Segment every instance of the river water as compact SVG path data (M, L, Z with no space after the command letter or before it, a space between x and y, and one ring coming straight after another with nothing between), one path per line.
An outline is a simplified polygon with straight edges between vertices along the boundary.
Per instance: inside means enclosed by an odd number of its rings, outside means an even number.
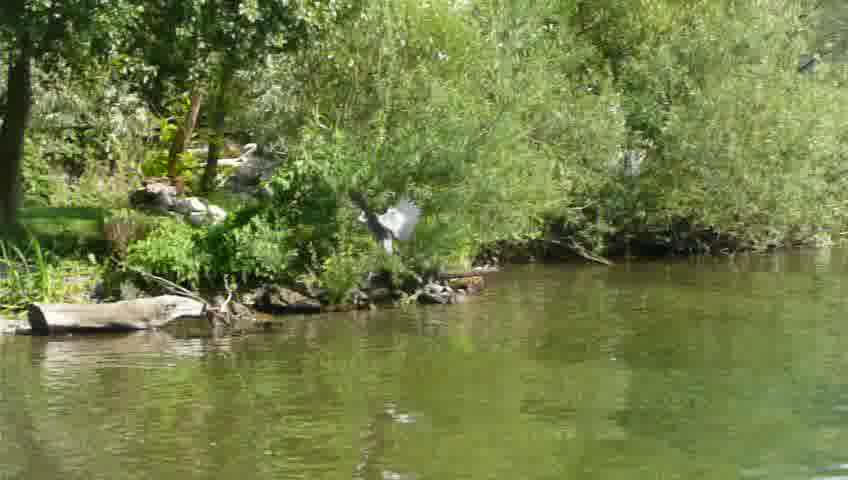
M848 326L848 252L836 249L760 255L622 264L615 266L522 266L491 276L485 295L463 305L290 318L274 332L236 337L216 338L164 332L102 337L0 337L0 479L326 479L779 479L848 478Z

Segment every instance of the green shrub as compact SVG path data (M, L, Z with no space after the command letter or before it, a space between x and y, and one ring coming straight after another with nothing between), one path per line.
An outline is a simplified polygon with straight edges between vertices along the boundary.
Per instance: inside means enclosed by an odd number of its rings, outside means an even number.
M820 230L832 230L846 224L842 158L845 146L846 93L824 74L814 77L797 74L797 59L809 46L797 32L801 3L780 5L765 1L733 5L722 2L698 2L684 7L670 4L663 15L646 5L631 14L644 19L639 29L658 21L668 34L664 37L645 29L643 43L631 47L631 57L621 65L618 81L629 125L635 137L653 146L639 179L628 189L620 189L601 203L617 227L632 232L642 229L670 231L685 225L693 231L709 231L736 239L743 246L771 246L808 239ZM688 21L669 22L662 20L671 16Z
M264 204L247 206L231 215L225 223L212 228L203 246L212 257L212 275L218 277L225 274L237 275L242 282L275 281L279 282L294 281L301 274L308 270L319 271L324 259L330 255L336 247L339 228L338 216L338 200L335 191L316 173L307 173L303 171L281 170L270 182L275 193L272 199Z
M126 262L130 265L149 273L160 276L180 284L192 287L196 287L210 275L209 269L212 264L212 257L205 248L204 237L207 230L201 229L196 229L180 221L167 219L161 221L146 239L130 244Z
M342 209L350 205L346 193L350 188L363 191L379 211L408 195L422 207L426 217L413 251L417 263L468 263L481 245L503 239L523 238L539 231L546 216L563 216L598 192L605 181L603 167L625 139L623 114L613 108L621 102L602 73L586 72L585 65L597 56L594 50L565 27L569 9L566 4L530 2L476 2L472 10L451 1L420 2L406 1L388 3L366 2L363 13L346 26L345 35L332 36L294 62L274 62L257 80L260 90L253 124L268 145L287 144L290 158L284 169L288 176L307 172L306 182L316 180L328 184ZM579 91L586 84L601 85L601 96ZM278 135L297 131L294 141L285 142ZM312 221L292 218L290 224ZM552 21L564 28L548 28Z
M68 64L57 64L48 69L35 68L33 73L35 96L38 100L33 107L32 121L27 133L27 145L23 162L23 189L26 203L37 206L78 207L82 206L119 207L125 205L129 189L137 185L136 165L143 159L147 146L144 140L148 133L149 122L152 117L140 98L131 92L131 85L117 80L110 71L112 64L94 65L84 71L73 70Z
M241 225L230 223L220 227L215 227L204 244L212 257L213 277L220 278L226 274L236 275L244 283L267 281L283 281L293 277L291 265L298 255L297 249L292 243L291 232L282 225L272 225L261 215L254 215Z
M328 293L328 301L332 304L349 303L351 294L355 289L361 286L363 273L368 271L368 267L373 266L372 260L367 254L363 256L363 252L355 250L348 245L324 259L320 273L317 278L317 286L326 289Z

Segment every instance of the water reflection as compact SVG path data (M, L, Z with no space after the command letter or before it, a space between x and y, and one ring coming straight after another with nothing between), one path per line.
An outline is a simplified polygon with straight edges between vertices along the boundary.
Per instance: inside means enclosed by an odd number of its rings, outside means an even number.
M214 338L179 331L98 337L0 338L0 478L76 479L293 478L424 479L547 478L838 478L846 475L848 340L844 334L846 253L815 250L783 255L752 255L624 264L613 267L523 266L493 277L485 296L463 305L292 318L272 334Z

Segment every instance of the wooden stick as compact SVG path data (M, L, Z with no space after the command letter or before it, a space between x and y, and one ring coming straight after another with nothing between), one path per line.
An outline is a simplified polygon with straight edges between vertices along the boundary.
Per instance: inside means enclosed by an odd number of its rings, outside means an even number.
M171 291L175 294L196 300L203 303L204 305L208 305L208 302L201 297L184 288L179 285L161 277L146 272L136 267L134 267L124 264L125 267L132 271L157 282Z
M576 241L572 239L570 243L570 248L576 253L580 256L588 260L608 266L612 266L614 263L607 259L593 254L587 251L583 246L579 245ZM557 243L561 242L555 241Z

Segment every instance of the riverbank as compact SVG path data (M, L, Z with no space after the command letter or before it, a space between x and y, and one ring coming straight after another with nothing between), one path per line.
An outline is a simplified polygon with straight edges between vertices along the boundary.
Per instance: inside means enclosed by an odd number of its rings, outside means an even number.
M252 273L272 273L290 280L264 281L257 277L237 284L232 280L244 275L245 270L231 270L233 257L244 261L243 252L222 250L220 243L269 212L267 206L249 211L250 216L236 215L215 226L192 226L181 220L139 212L99 223L103 237L91 236L87 247L71 250L42 247L37 238L31 235L29 243L4 244L2 262L6 273L0 277L0 303L6 311L16 312L20 318L30 303L99 304L167 294L187 295L204 300L211 310L221 313L221 324L227 326L231 318L255 318L257 313L279 315L372 309L397 305L462 303L485 287L484 276L504 265L533 262L590 262L607 265L634 258L659 258L672 255L728 255L743 251L765 251L804 245L826 246L834 241L824 233L806 236L805 241L759 243L678 222L674 229L647 233L611 235L603 241L607 249L598 254L578 236L552 226L539 238L493 242L481 247L473 261L474 269L453 274L443 273L444 267L423 269L421 259L415 257L415 245L389 257L380 252L366 232L358 231L360 252L344 250L323 265L319 276L313 273L308 263L293 271L291 264L273 265L273 256L263 253L266 263L250 266ZM295 257L307 258L310 253L300 250ZM256 247L249 242L242 246L256 252ZM265 245L266 250L280 249L280 245ZM125 232L108 237L107 232ZM202 276L203 283L191 285Z
M104 278L88 277L87 281L94 284L91 291L84 295L59 296L54 307L42 302L27 304L27 320L1 320L0 334L18 334L83 331L88 332L157 328L174 320L169 313L165 319L155 318L146 313L137 319L130 318L130 310L123 316L120 304L128 308L138 301L154 300L162 295L175 295L186 298L203 306L203 316L211 327L241 332L268 327L266 321L257 322L257 314L265 314L278 316L359 310L414 304L438 304L443 305L463 303L470 297L479 294L485 286L484 276L497 270L490 268L477 268L470 272L434 275L426 279L414 275L414 281L396 282L388 272L369 274L359 287L348 293L349 303L331 302L327 291L305 288L301 285L292 287L275 284L266 284L256 288L233 289L229 285L220 289L205 289L201 292L191 291L165 279L136 270L124 272L118 295L108 295ZM54 325L45 311L57 311L56 318L60 323ZM52 280L59 282L79 281L79 277L60 277ZM19 308L19 317L23 319L24 311ZM128 317L111 320L114 315Z

